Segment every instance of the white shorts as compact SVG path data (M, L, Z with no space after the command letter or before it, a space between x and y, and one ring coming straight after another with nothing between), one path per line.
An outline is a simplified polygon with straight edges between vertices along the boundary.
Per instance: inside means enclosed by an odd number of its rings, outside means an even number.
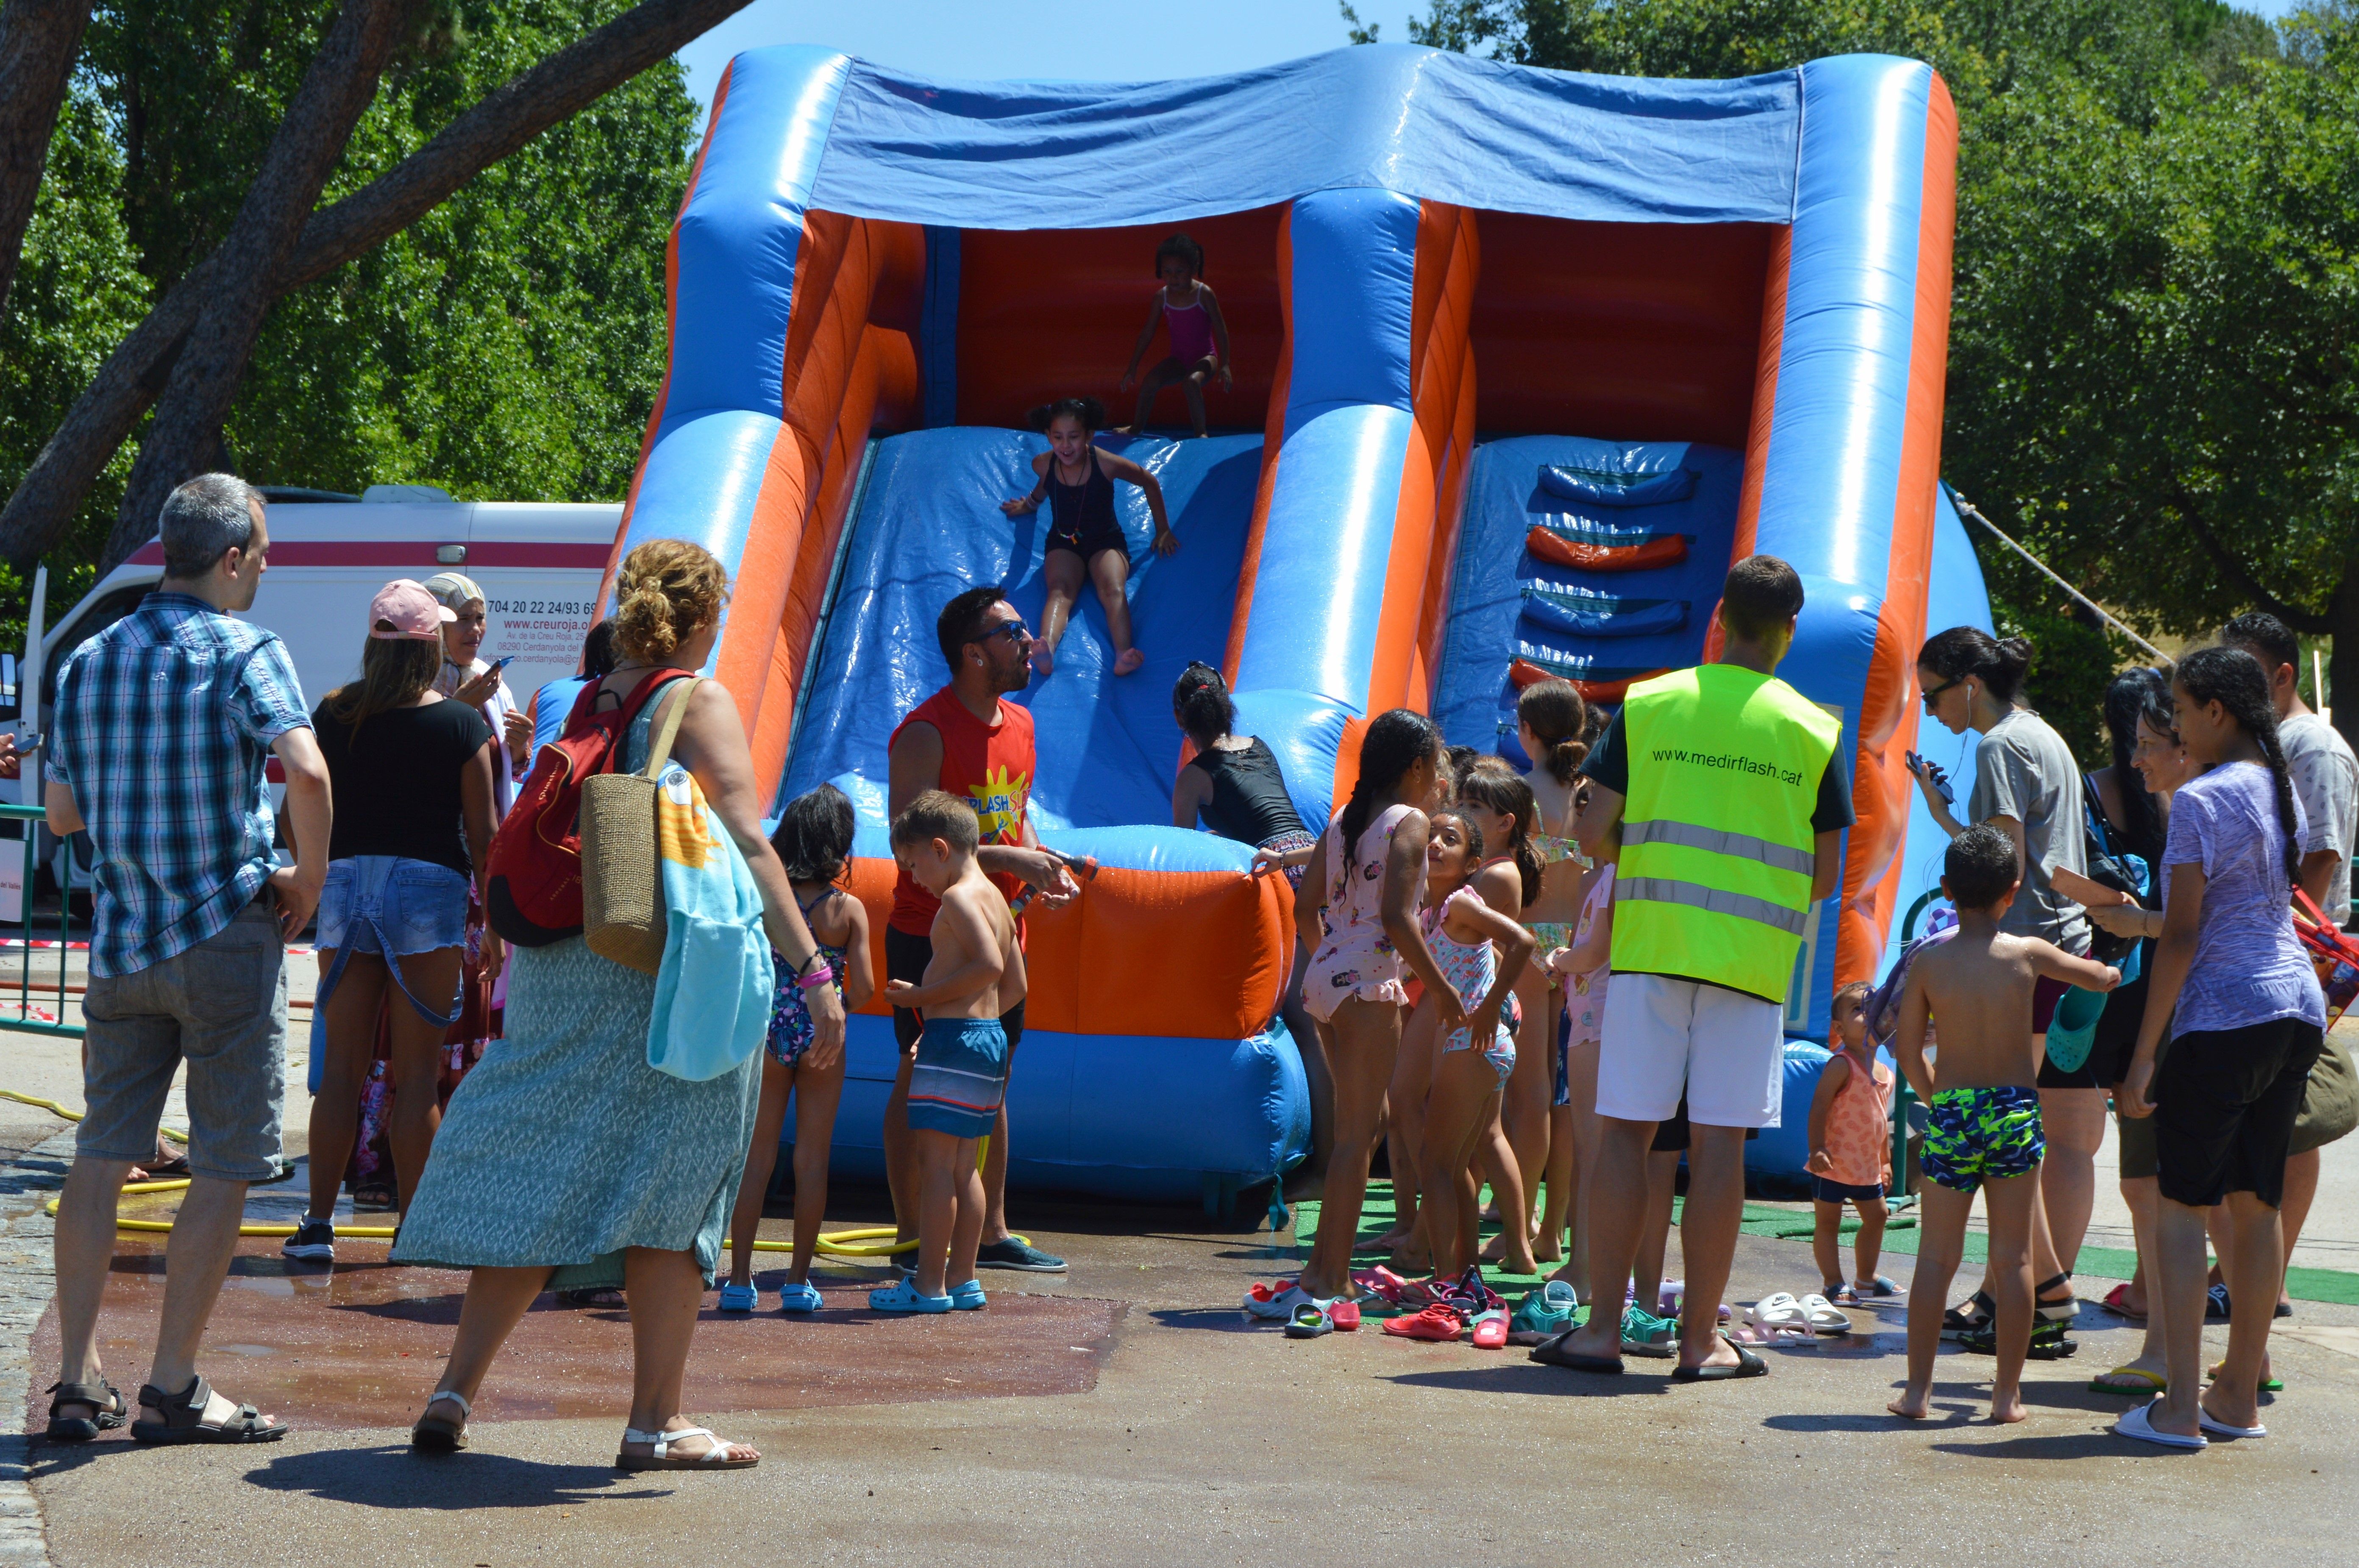
M1664 975L1616 972L1605 1003L1598 1066L1597 1113L1619 1120L1660 1122L1673 1116L1684 1091L1690 1124L1746 1128L1777 1127L1781 1115L1784 1048L1784 1009L1776 1004L1719 986Z

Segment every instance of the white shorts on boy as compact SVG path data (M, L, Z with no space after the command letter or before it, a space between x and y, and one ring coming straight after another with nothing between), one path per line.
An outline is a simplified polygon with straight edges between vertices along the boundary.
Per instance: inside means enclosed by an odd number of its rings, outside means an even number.
M1718 986L1665 975L1616 972L1609 990L1601 1030L1596 1112L1619 1120L1659 1122L1672 1117L1685 1092L1690 1124L1759 1129L1779 1126L1783 1083L1784 1009L1772 1002Z

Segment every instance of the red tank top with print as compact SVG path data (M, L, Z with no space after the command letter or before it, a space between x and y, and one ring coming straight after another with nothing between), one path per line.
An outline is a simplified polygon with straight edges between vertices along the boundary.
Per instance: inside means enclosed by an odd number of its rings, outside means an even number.
M1033 718L1028 710L999 699L996 724L979 722L948 686L912 711L895 730L890 744L895 745L910 724L928 724L940 735L942 753L938 789L973 801L977 810L982 844L1010 844L1022 843L1035 766ZM897 871L889 926L910 935L929 934L940 902L903 869ZM1019 878L998 874L991 878L1011 900L1024 885Z

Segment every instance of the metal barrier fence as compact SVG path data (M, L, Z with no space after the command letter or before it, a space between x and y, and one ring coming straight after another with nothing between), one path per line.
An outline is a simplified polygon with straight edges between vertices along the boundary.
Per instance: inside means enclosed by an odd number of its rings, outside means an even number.
M82 987L70 985L71 893L75 876L71 850L57 857L60 877L56 949L58 964L55 985L34 980L36 956L34 899L38 870L39 826L46 816L41 807L19 804L0 804L0 822L22 822L22 878L19 898L19 973L14 981L15 1003L12 1016L4 997L10 986L0 981L0 1029L81 1039L86 1033L82 1026L62 1022L67 998L81 994ZM38 992L56 997L58 1021L45 1021L33 1018L33 998Z

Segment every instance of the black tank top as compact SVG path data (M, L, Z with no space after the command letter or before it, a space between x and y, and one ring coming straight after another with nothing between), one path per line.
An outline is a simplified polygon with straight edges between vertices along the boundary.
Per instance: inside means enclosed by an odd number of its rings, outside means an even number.
M1306 831L1288 790L1277 759L1267 745L1256 735L1243 750L1201 750L1190 764L1204 770L1212 781L1212 795L1199 811L1203 822L1223 836L1257 846L1283 833Z
M1054 533L1077 539L1095 529L1120 529L1115 518L1112 481L1100 465L1093 443L1088 450L1089 476L1079 485L1068 485L1060 480L1060 463L1052 450L1045 474L1052 513Z

